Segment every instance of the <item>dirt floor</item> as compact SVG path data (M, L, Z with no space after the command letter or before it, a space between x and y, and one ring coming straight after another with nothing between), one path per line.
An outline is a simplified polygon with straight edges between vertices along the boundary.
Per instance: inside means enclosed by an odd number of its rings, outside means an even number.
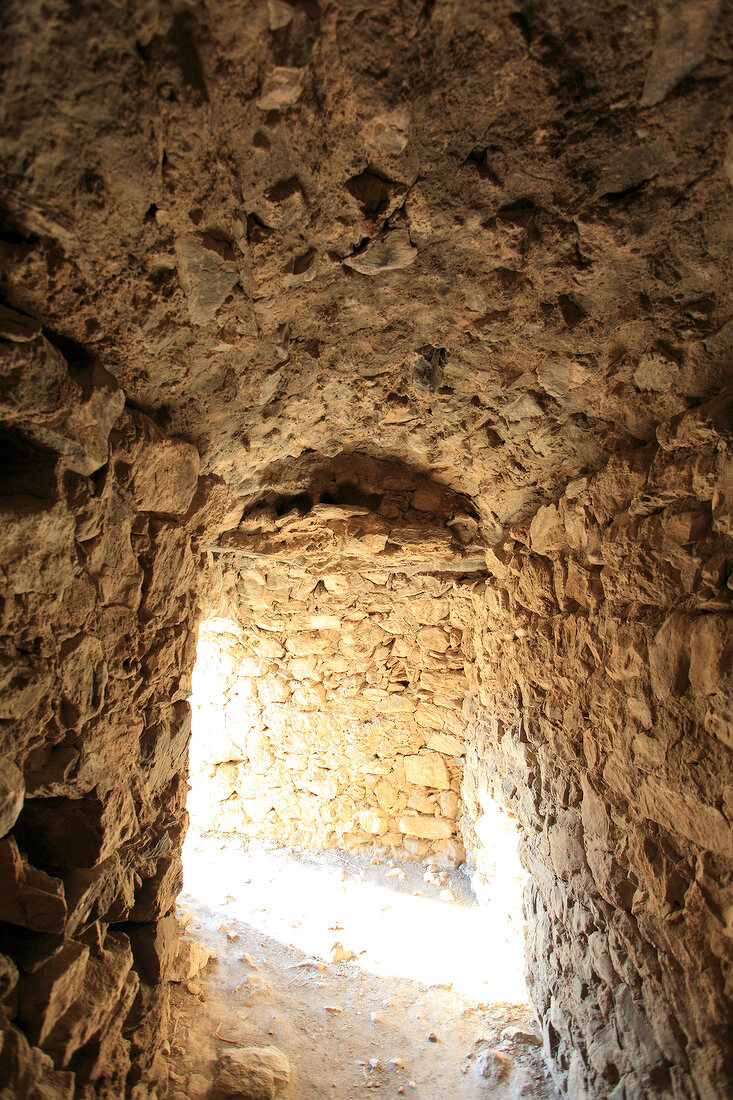
M217 1056L242 1047L276 1045L289 1057L293 1080L280 1095L286 1100L360 1096L375 1088L384 1097L413 1096L428 1100L480 1097L554 1099L557 1095L544 1071L534 1017L527 1004L522 976L521 927L501 920L501 906L477 906L464 872L427 872L422 864L333 851L295 852L236 837L191 832L185 848L185 884L178 911L187 935L216 949L216 956L195 979L174 986L170 1092L174 1100L203 1099L212 1084Z

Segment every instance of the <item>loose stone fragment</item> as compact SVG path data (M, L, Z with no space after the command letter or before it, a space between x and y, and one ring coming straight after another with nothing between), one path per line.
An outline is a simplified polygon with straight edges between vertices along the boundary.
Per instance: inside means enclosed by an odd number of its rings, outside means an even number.
M405 268L413 264L417 258L419 252L411 244L407 230L392 230L383 237L372 241L363 252L344 259L343 264L364 275L376 276L382 273Z
M189 939L181 939L174 959L168 972L169 981L180 982L185 982L195 977L216 955L215 949L197 941Z
M237 263L226 255L227 250L214 240L191 233L180 236L176 241L176 254L181 285L188 300L189 311L192 322L197 325L204 325L212 320L236 285L239 275Z
M265 78L261 96L257 101L257 106L261 111L282 110L294 104L303 93L304 69L285 67L275 67Z
M285 1055L277 1047L266 1047L260 1048L248 1047L235 1052L221 1055L217 1064L217 1072L212 1091L212 1100L226 1100L233 1097L241 1097L247 1100L273 1100L277 1093L288 1086L290 1079L290 1065Z

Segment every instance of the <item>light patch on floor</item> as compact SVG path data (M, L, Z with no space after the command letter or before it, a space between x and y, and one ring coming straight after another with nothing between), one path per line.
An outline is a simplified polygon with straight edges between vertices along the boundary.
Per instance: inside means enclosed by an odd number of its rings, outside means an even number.
M296 852L240 837L191 832L185 847L185 887L178 904L185 934L215 948L217 956L196 979L173 986L170 1100L205 1100L215 1076L217 1057L248 1047L278 1046L291 1062L292 1080L276 1100L313 1100L366 1097L375 1088L383 1098L413 1097L417 1100L481 1100L490 1093L492 1100L558 1100L543 1065L537 1027L522 978L522 922L502 923L499 905L476 906L467 876L460 871L436 873L413 861L371 861L368 855L338 851Z
M244 921L266 935L325 962L331 961L336 943L353 954L360 969L376 975L401 977L427 985L445 984L480 1001L527 1002L527 993L523 975L523 927L516 918L516 897L476 906L467 879L459 874L437 876L416 863L385 861L373 866L362 858L332 851L299 855L281 847L272 849L250 842L225 842L192 834L185 847L185 892L229 919Z

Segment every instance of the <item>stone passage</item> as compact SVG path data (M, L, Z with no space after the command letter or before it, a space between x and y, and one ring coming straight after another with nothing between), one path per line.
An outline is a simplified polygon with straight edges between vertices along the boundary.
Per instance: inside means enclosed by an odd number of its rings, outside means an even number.
M163 1100L169 988L178 950L174 910L186 816L191 681L200 618L216 641L226 720L196 747L222 823L316 844L395 843L426 859L467 859L490 890L493 812L518 821L526 887L528 978L554 1080L568 1096L590 1100L722 1100L733 1093L733 436L731 273L733 14L728 0L560 2L500 0L286 0L119 3L12 0L5 4L0 189L0 1087L8 1097Z

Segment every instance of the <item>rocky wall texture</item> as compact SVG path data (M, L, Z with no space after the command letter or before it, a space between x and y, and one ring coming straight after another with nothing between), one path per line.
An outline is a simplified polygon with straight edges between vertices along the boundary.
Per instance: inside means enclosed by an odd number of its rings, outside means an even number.
M179 935L172 908L181 884L180 850L186 826L185 775L190 726L190 674L195 654L195 588L201 554L198 545L221 505L213 482L199 478L199 454L189 442L169 438L146 416L130 409L114 379L71 347L64 354L29 319L5 310L0 318L0 442L4 457L0 498L0 582L2 593L2 698L0 716L0 967L1 971L0 1091L4 1097L146 1097L165 1087L166 1067L160 1053L167 1026L167 979Z
M194 681L190 811L196 825L271 838L290 844L319 847L392 846L413 855L457 865L465 858L459 826L464 747L462 706L467 687L461 643L462 631L451 611L455 582L448 578L353 572L321 575L272 569L268 574L251 569L232 577L227 607L235 622L212 619L201 630Z
M120 1039L127 996L152 1024L164 1009L151 985L164 971L167 918L152 920L175 891L185 769L186 679L194 656L193 571L215 531L226 532L200 564L210 573L223 558L238 572L288 567L317 573L449 574L460 588L462 648L473 683L464 773L464 836L483 875L484 792L496 790L525 828L532 986L559 1081L580 1096L729 1095L730 1004L724 991L730 946L730 470L724 447L729 406L690 416L731 380L732 9L730 0L291 0L141 0L129 3L10 0L3 7L0 316L8 359L2 375L4 669L4 806L9 953L4 1061L27 1092L33 1075L57 1073L55 1090L119 1088L129 1058L147 1060L156 1048L145 1028ZM103 1087L93 1038L73 1022L80 988L111 990L109 1081ZM54 1016L36 1007L43 981L59 992ZM22 930L38 907L56 913L50 928ZM24 1045L23 1035L54 1052L60 1071ZM181 499L194 483L195 450L201 462L194 505Z
M530 875L525 899L528 924L528 982L543 1023L545 1048L558 1084L572 1097L721 1098L733 1090L733 712L733 497L732 396L729 389L716 400L659 427L659 444L621 454L596 476L575 480L555 503L545 506L487 555L492 578L474 590L475 627L464 643L473 652L473 711L464 792L467 846L477 844L470 820L480 820L479 790L482 786L517 814L523 830L522 857Z

